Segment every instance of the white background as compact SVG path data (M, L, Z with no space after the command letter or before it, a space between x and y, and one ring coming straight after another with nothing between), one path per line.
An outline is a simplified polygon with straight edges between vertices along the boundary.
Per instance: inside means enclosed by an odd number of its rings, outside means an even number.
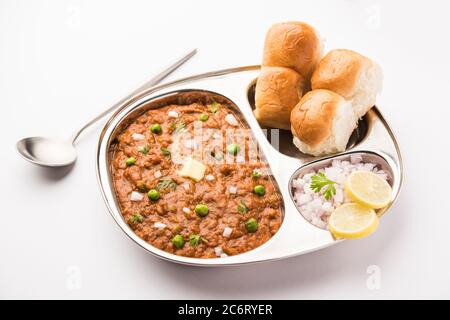
M450 298L450 254L448 237L450 226L449 128L450 54L449 38L450 22L448 1L182 1L0 1L0 147L1 161L0 192L0 298L176 298L180 299L233 298ZM78 143L79 160L65 178L62 173L45 170L28 164L15 153L15 140L30 135L67 137L84 122L129 92L189 49L199 47L199 54L170 79L221 68L260 63L264 33L271 24L286 20L304 20L315 26L326 39L326 49L342 47L356 50L378 61L385 71L384 89L378 103L397 135L405 161L405 183L400 197L375 234L368 238L346 242L318 252L282 261L250 266L208 269L181 266L159 260L149 255L129 240L113 221L102 201L95 177L95 150L100 126L92 129ZM380 272L380 288L367 286L370 268Z

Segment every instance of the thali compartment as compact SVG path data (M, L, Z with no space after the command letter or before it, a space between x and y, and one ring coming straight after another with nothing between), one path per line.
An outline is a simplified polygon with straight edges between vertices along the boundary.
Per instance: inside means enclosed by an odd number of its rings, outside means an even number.
M298 159L304 159L309 162L314 157L303 153L292 143L293 135L290 130L279 129L266 127L261 127L261 128L265 134L266 138L277 151L287 156ZM362 142L367 137L369 122L367 115L358 121L358 125L352 134L347 145L346 150L350 150ZM255 92L257 79L254 79L249 85L247 93L247 99L253 111L255 108Z
M332 156L316 160L315 160L300 167L292 176L289 182L290 187L290 195L291 199L295 204L295 193L294 180L302 177L306 174L314 172L318 172L318 170L330 166L334 160L345 161L351 162L352 155L360 157L362 163L371 163L376 165L377 170L382 170L387 176L387 182L391 185L393 194L393 199L389 205L383 209L377 210L377 214L380 216L388 210L399 194L402 176L401 178L400 169L397 164L389 157L385 154L371 151L348 151L350 152L345 152L337 156ZM296 205L298 212L303 216L305 220L311 223L308 218L302 210L300 206ZM311 224L319 228L321 227Z

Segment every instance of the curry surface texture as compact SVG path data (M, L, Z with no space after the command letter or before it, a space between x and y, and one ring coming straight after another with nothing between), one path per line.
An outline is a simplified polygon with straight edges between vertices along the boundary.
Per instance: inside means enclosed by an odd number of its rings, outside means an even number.
M234 255L254 249L269 240L279 229L283 218L281 197L267 165L259 153L247 126L232 109L225 104L214 103L210 104L195 103L187 105L171 105L149 110L131 121L117 136L111 148L111 166L114 189L123 217L138 236L159 249L181 256L200 258L214 258ZM189 158L196 159L206 166L203 178L197 181L179 174L184 162ZM205 217L197 214L195 208L198 204L206 205L209 211ZM157 191L159 199L152 199L148 194L150 190ZM255 186L262 186L266 192L262 195L255 192ZM154 124L160 124L160 130L150 130ZM229 145L234 145L234 153Z

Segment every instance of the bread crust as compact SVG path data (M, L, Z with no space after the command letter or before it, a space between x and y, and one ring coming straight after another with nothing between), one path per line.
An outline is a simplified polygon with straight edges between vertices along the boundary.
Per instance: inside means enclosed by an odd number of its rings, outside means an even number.
M320 58L322 50L322 46L320 38L314 28L307 24L302 22L284 22L273 25L269 30L266 36L263 57L263 66L275 66L292 68L298 72L305 79L309 79Z
M278 67L262 67L261 72L257 80L255 96L255 106L254 115L261 125L274 128L278 128L290 130L290 116L292 109L299 103L303 91L304 81L300 74L290 68Z
M333 126L333 122L337 109L339 105L345 103L345 99L341 96L329 90L321 89L308 92L293 109L291 113L291 129L294 136L313 149L328 138L332 134Z
M336 49L338 50L333 50L326 54L319 63L312 76L311 81L311 85L312 89L327 89L335 92L348 99L354 95L358 87L358 82L362 71L373 63L369 58L350 50L344 49Z

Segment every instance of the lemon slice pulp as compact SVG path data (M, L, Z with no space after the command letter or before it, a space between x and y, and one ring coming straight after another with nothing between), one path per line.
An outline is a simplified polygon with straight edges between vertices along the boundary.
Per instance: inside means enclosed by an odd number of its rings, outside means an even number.
M373 209L379 209L388 205L392 200L392 189L388 182L378 175L369 171L355 171L348 176L345 183L345 191L355 202Z
M355 239L367 236L374 232L377 228L379 223L379 219L374 210L356 203L346 203L336 209L331 215L329 219L329 224L328 224L330 232L337 238Z

